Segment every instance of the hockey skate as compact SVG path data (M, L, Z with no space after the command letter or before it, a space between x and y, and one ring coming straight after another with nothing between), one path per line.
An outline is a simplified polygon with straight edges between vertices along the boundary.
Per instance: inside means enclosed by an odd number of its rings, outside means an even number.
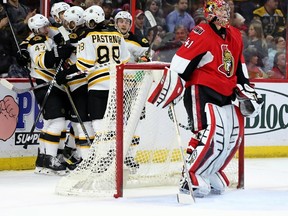
M34 173L37 174L41 174L44 168L44 154L42 154L41 155L40 150L38 147L38 152L35 164L35 168Z
M77 154L77 150L69 147L65 146L63 152L63 161L69 170L74 170L77 166L80 162L81 164L82 158Z
M44 168L41 173L48 175L64 175L68 174L69 171L65 168L67 167L62 164L61 163L57 157L54 157L50 155L45 155L44 158Z
M186 177L183 177L180 181L179 193L186 194L190 194L189 186L188 185L188 181ZM202 193L200 189L195 187L194 189L193 187L193 193L194 197L201 198L205 198L203 197L207 194Z

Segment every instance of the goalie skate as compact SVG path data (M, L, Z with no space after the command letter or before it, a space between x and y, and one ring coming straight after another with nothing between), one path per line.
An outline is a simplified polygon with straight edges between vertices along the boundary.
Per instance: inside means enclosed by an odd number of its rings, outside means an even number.
M188 182L186 177L181 179L180 184L179 193L177 195L177 202L183 204L192 204L195 202L194 198L195 200L194 188L192 192L191 190L190 192Z

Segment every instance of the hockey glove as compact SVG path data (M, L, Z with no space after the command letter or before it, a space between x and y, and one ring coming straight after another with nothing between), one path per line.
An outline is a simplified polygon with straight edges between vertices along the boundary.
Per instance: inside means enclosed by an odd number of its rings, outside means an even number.
M65 44L63 43L65 42L63 37L61 33L56 34L53 38L53 39L57 45Z
M55 79L57 84L60 85L64 84L64 85L66 84L68 80L67 81L66 76L67 74L65 70L60 70L56 75Z
M148 56L145 55L140 57L137 59L137 62L141 63L142 62L150 62L151 61Z
M245 85L237 84L235 91L236 97L239 101L244 100L253 100L257 101L259 96L256 92L253 85L243 84Z
M248 84L240 85L242 84L237 84L237 86L235 90L236 97L239 101L239 107L241 112L243 116L252 118L257 116L260 112L261 109L264 102L261 95L256 93L256 92L253 85L249 86Z
M65 60L70 57L72 53L76 48L73 46L69 44L67 45L60 45L56 47L54 47L54 54L56 58L64 59Z
M184 87L182 79L179 77L177 73L173 72L169 69L166 67L164 71L163 75L159 83L154 90L148 99L148 102L152 103L153 105L156 101L156 106L162 105L162 109L166 107L171 103L175 104L179 102L182 98L182 94Z
M30 62L31 61L29 52L25 49L21 49L21 52L20 50L18 51L16 56L16 60L19 65L20 66L24 67L28 66L28 65Z

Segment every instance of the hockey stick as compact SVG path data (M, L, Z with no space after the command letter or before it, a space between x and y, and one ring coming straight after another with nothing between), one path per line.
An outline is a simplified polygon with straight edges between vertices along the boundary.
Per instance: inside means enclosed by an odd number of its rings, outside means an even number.
M40 118L41 114L43 111L45 105L50 94L52 89L56 82L56 75L59 71L61 68L64 61L61 59L57 68L56 67L56 72L54 77L53 78L45 95L43 100L38 114L31 129L28 137L26 141L23 146L24 149L27 149L28 143L31 139L32 138L33 138L32 134L34 131L36 127L36 125Z
M17 37L16 37L14 29L10 20L9 15L7 11L7 0L3 0L3 9L4 7L6 17L7 17L10 29L15 43L18 51L20 54L21 56L22 54L22 52L18 43ZM28 76L31 87L33 87L33 83L32 78L30 74L30 70L26 67L23 67L23 69L27 75Z
M76 116L78 121L80 124L83 131L85 135L85 137L89 145L90 146L91 146L91 142L87 131L84 125L82 120L81 119L76 107L74 102L72 98L69 90L67 86L65 85L61 85L65 87L64 88L66 92L71 105L74 112Z
M150 56L150 53L154 43L155 39L157 35L158 31L157 23L152 13L148 10L147 10L144 12L145 16L150 24L151 25L151 29L153 32L152 40L151 40L148 50L146 51L146 55L149 56Z
M189 193L178 193L177 195L177 199L178 203L187 204L191 204L195 203L195 196L194 198L192 183L186 162L183 148L181 138L177 120L173 103L171 103L170 108L171 109L174 121L174 125L176 130L177 139L179 147L183 162L184 166L184 170L187 178L189 190Z
M19 94L33 90L34 90L50 85L52 81L47 82L42 84L36 85L38 86L33 86L26 88L21 89L16 87L6 79L0 79L0 84L6 88ZM79 71L72 74L66 76L66 79L69 80L79 75L84 75L88 74L85 72Z
M1 79L0 82L0 84L6 88L19 94L29 91L38 89L46 86L51 84L51 82L44 83L36 86L32 86L27 88L20 89L16 87L11 83L7 80L5 79Z

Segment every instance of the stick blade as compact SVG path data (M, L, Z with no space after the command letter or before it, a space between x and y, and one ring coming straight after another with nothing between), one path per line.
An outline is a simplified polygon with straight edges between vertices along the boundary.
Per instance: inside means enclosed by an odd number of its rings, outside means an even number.
M195 203L195 199L193 195L190 193L181 193L181 192L177 194L177 202L181 204L191 205Z
M144 13L147 19L151 26L152 27L157 26L157 23L153 15L150 11L146 10Z
M13 84L10 83L10 82L5 79L0 79L0 84L6 88L13 91L13 86L14 88Z

